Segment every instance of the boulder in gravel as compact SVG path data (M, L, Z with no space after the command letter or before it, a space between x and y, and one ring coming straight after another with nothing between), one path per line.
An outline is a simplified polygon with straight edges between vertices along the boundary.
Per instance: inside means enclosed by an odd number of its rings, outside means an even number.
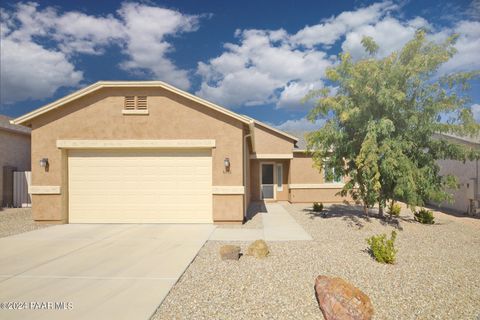
M348 282L340 278L334 278L320 275L316 278L315 285L316 297L323 315L326 320L366 320L371 319L374 311L373 306L368 296Z
M222 260L239 260L241 248L239 246L231 245L223 245L220 249L220 255Z
M269 254L269 250L268 246L264 240L255 240L247 249L247 255L256 257L257 258L264 258Z

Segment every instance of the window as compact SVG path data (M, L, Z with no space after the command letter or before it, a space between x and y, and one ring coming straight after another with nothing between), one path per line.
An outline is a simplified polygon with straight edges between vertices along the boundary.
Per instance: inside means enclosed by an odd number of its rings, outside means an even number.
M283 165L281 164L277 164L277 191L283 191Z
M125 96L123 113L126 114L148 114L148 111L147 96Z
M324 182L327 183L339 183L343 180L341 175L335 172L335 168L331 167L329 167L327 163L324 163Z

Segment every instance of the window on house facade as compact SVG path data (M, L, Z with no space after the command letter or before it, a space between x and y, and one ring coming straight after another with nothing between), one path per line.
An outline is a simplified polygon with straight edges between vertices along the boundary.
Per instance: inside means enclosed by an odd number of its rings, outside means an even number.
M281 164L277 164L277 191L283 191L283 165Z
M338 173L334 171L336 170L332 167L328 166L328 165L326 162L324 165L324 182L327 183L340 183L343 181L342 176Z

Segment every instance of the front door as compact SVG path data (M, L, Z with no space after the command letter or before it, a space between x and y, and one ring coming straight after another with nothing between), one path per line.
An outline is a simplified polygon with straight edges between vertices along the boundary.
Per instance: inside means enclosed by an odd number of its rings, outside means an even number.
M274 171L274 164L272 163L262 163L261 166L261 199L274 199L275 197Z

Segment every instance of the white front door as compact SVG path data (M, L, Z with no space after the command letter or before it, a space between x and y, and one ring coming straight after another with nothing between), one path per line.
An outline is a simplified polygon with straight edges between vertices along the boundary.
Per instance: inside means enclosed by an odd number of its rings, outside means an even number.
M260 199L275 199L275 163L261 163L260 174L261 182Z

